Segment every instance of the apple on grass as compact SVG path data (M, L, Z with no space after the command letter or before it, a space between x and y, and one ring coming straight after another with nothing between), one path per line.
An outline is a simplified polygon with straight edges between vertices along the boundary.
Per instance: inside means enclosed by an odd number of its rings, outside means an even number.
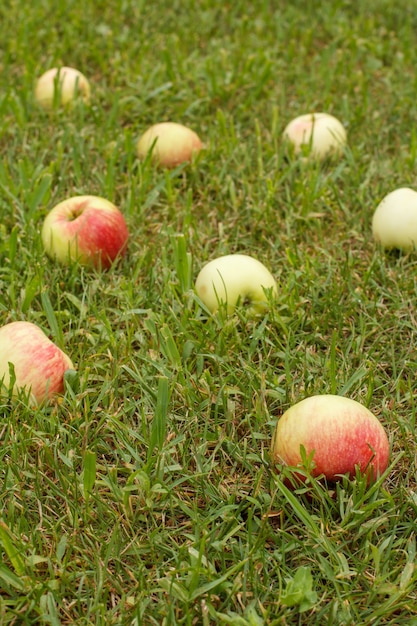
M372 223L372 230L374 239L384 248L389 249L396 249L407 252L417 248L417 191L407 187L402 187L391 192L383 198L377 207L374 213Z
M33 403L40 403L51 398L55 395L64 392L64 375L66 371L75 369L71 359L56 345L47 337L40 327L30 322L17 321L6 324L0 328L0 390L9 389L12 383L10 376L10 364L12 364L14 371L13 395L17 395L21 389L28 393Z
M384 428L376 416L359 402L340 396L329 394L308 397L289 408L278 420L272 440L271 452L273 461L284 465L309 471L313 477L323 476L330 482L336 482L344 475L354 478L357 470L366 477L369 483L374 482L386 469L389 462L390 448L388 438ZM304 467L303 463L305 459L311 460L311 467Z
M323 159L332 156L337 156L341 154L347 142L346 130L340 121L335 117L327 113L321 112L310 113L299 116L289 122L285 129L283 134L284 140L290 144L295 154L305 154L314 158Z
M103 198L90 195L71 197L55 206L46 217L43 224L41 234L44 247L48 255L62 263L77 261L82 264L103 268L109 268L118 256L123 255L126 249L128 240L128 229L123 215L115 205Z
M211 313L216 313L220 307L225 306L227 314L232 314L239 303L245 306L249 317L263 314L267 311L269 302L269 291L274 297L277 292L277 285L275 279L268 269L258 260L246 254L230 254L215 258L202 267L198 275L195 284L195 290L199 298Z
M181 124L173 122L162 122L149 127L139 139L137 143L137 153L139 158L143 160L150 154L152 162L163 167L172 168L184 163L191 161L194 156L202 149L202 143L198 135L191 129Z
M60 105L64 106L72 104L75 100L80 99L87 103L89 102L91 93L90 85L86 77L78 70L71 67L64 66L52 68L47 71L37 80L35 88L35 98L39 105L45 109L51 109L56 105Z

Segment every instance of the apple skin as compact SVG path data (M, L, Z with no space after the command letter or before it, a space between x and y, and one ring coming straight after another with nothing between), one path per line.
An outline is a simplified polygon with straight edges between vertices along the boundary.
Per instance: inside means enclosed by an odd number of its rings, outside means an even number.
M301 452L302 445L308 459L312 455L311 475L315 477L324 475L329 482L336 482L344 474L354 479L357 467L360 472L368 477L368 482L374 482L386 469L389 462L390 448L387 435L381 423L373 413L359 403L351 399L331 394L325 394L308 397L289 408L278 421L272 439L271 454L274 462L294 467L303 467Z
M9 363L13 363L16 380L12 394L17 395L18 391L24 389L29 392L33 403L41 403L51 398L55 395L64 392L64 374L67 370L74 369L71 359L47 337L40 327L30 322L18 321L6 324L0 328L0 390L1 388L1 380L6 388L10 386Z
M341 122L335 117L329 114L322 112L304 114L298 117L289 122L285 129L283 134L284 140L290 143L294 149L295 155L310 150L309 156L319 159L324 159L330 156L337 156L341 154L347 141L347 136L346 131Z
M81 264L104 268L109 268L116 258L124 254L126 249L129 235L124 217L118 208L106 199L90 195L71 197L56 205L45 218L42 228L41 234L44 247L48 255L63 264L77 261Z
M146 130L137 143L137 153L139 158L143 160L152 148L152 152L151 159L153 163L169 169L190 161L202 148L202 143L198 135L192 130L184 125L173 122L162 122L152 126Z
M372 223L372 230L374 239L384 248L388 249L393 248L407 252L417 248L417 192L411 188L403 187L395 190L386 195L377 207L374 213Z
M277 283L268 269L258 260L248 255L242 254L228 254L209 261L200 271L195 282L195 290L200 299L213 314L219 310L219 303L225 303L227 314L233 313L239 300L245 306L249 316L263 315L268 307L268 298L265 290L272 289L272 294L277 295Z
M87 104L90 99L91 91L89 83L86 77L78 70L71 67L64 66L50 69L40 76L36 83L35 90L35 98L42 108L49 110L53 108L55 103L65 106L72 104L75 98L80 98ZM56 102L56 90L58 86L59 92L59 102Z

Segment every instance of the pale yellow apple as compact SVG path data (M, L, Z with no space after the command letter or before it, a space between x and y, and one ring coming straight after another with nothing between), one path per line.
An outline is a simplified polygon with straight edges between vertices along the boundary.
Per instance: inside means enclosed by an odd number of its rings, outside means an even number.
M341 122L335 117L329 114L322 112L310 113L299 116L289 122L284 131L283 136L285 141L289 142L292 146L295 154L304 154L319 159L323 159L330 156L340 155L347 142L347 134L345 129Z
M417 248L417 192L411 188L403 187L395 190L386 195L377 207L374 213L372 223L372 230L374 239L384 248L395 248L406 252Z
M137 154L140 159L145 159L152 149L151 156L152 162L163 167L172 168L184 163L191 161L194 156L202 149L202 143L198 135L191 129L181 124L172 122L162 122L152 126L146 130L137 143Z
M79 98L88 103L90 99L91 91L89 83L86 77L78 70L74 68L64 66L53 68L47 71L37 80L35 88L35 100L45 109L52 109L55 104L64 106L72 103L75 99Z
M270 271L258 260L248 255L236 253L222 256L212 260L202 267L198 275L195 284L196 293L204 304L212 313L216 313L220 306L225 306L227 313L232 315L238 303L245 306L249 316L260 315L267 311L270 296L277 296L277 283Z

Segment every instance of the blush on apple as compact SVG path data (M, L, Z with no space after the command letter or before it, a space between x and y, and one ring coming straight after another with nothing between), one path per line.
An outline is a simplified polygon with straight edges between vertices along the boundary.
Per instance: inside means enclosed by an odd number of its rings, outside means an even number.
M198 275L195 284L195 290L200 299L212 313L216 313L222 305L226 307L227 314L232 314L238 303L245 307L249 316L254 316L264 314L268 308L270 291L275 296L277 292L277 285L275 279L267 268L258 260L246 254L230 254L215 258L202 267Z
M40 403L51 398L55 395L64 392L64 375L67 370L74 369L71 359L45 335L41 328L32 323L23 321L15 321L0 327L0 388L9 389L11 384L9 363L13 365L15 379L12 393L16 395L21 390L25 390L30 396L33 402Z
M283 134L284 140L290 144L295 154L305 154L314 158L322 159L332 156L337 156L341 154L347 141L346 130L340 121L332 115L322 112L310 113L299 116L289 122L285 129Z
M184 163L191 161L194 156L202 149L202 143L198 135L192 130L184 125L172 122L162 122L149 127L137 142L137 153L139 158L143 159L150 153L152 162L163 167L172 168Z
M303 458L311 459L312 466L304 469L310 470L313 477L323 476L330 482L335 482L345 475L354 478L357 470L367 476L369 483L374 481L388 468L390 449L387 435L381 423L373 413L356 401L337 395L327 394L308 397L289 408L278 421L272 440L271 454L274 462L297 468L303 468Z
M117 207L106 199L96 196L87 195L71 197L55 206L46 217L44 221L41 234L44 247L49 256L62 263L67 263L76 261L84 265L92 265L96 267L107 268L120 256L125 252L129 236L127 226L123 215Z
M417 192L411 188L403 187L393 191L384 197L377 207L374 213L372 223L372 230L374 239L384 248L388 249L393 248L406 252L417 249Z
M86 77L78 70L74 68L65 66L48 69L37 81L35 88L35 98L39 105L45 109L51 109L56 105L60 105L64 106L72 104L78 98L82 99L85 103L89 102L91 91L89 83Z

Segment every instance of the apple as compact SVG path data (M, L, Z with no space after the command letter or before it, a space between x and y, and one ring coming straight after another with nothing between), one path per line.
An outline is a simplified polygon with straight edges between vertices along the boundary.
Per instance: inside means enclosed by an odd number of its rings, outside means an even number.
M374 213L372 223L372 230L374 239L384 248L395 248L406 252L417 248L417 192L410 188L404 187L393 191L384 197L377 207Z
M274 462L293 467L303 467L303 453L312 463L311 471L311 475L315 477L324 475L329 482L336 482L344 474L354 479L357 468L360 473L367 476L369 483L374 481L387 469L390 451L388 438L384 428L376 416L358 402L345 397L329 394L308 397L290 407L278 420L272 440L271 453Z
M59 203L49 212L44 221L41 233L43 243L45 250L49 256L64 264L75 260L84 265L92 265L96 267L107 268L112 264L117 257L123 255L127 247L128 235L128 229L123 215L117 207L106 199L91 195L71 197Z
M284 140L290 144L296 154L307 154L315 158L322 159L327 157L341 154L347 142L347 138L346 131L341 122L335 117L329 114L322 112L310 113L299 116L289 122L285 129L283 134Z
M172 122L162 122L152 126L146 130L137 143L137 154L140 159L144 159L152 149L151 156L152 162L166 168L171 168L190 161L202 148L202 143L198 135L192 130L184 125Z
M57 103L64 106L72 104L74 100L78 98L82 99L85 103L89 102L91 92L89 83L86 77L78 70L74 68L65 66L52 68L47 71L37 80L35 88L35 100L45 109L52 109Z
M30 322L17 321L6 324L0 328L0 391L2 386L9 389L11 383L9 363L13 364L15 378L13 390L14 396L21 390L25 390L30 396L33 402L40 403L51 398L56 394L62 393L64 389L64 373L68 370L74 369L71 359L47 337L40 327Z
M246 254L230 254L215 258L202 267L198 275L195 284L195 290L199 298L212 313L216 313L221 305L225 305L227 314L232 314L239 303L247 307L247 315L254 316L267 312L269 298L268 294L270 290L274 296L277 292L277 285L275 279L268 269L258 260Z

